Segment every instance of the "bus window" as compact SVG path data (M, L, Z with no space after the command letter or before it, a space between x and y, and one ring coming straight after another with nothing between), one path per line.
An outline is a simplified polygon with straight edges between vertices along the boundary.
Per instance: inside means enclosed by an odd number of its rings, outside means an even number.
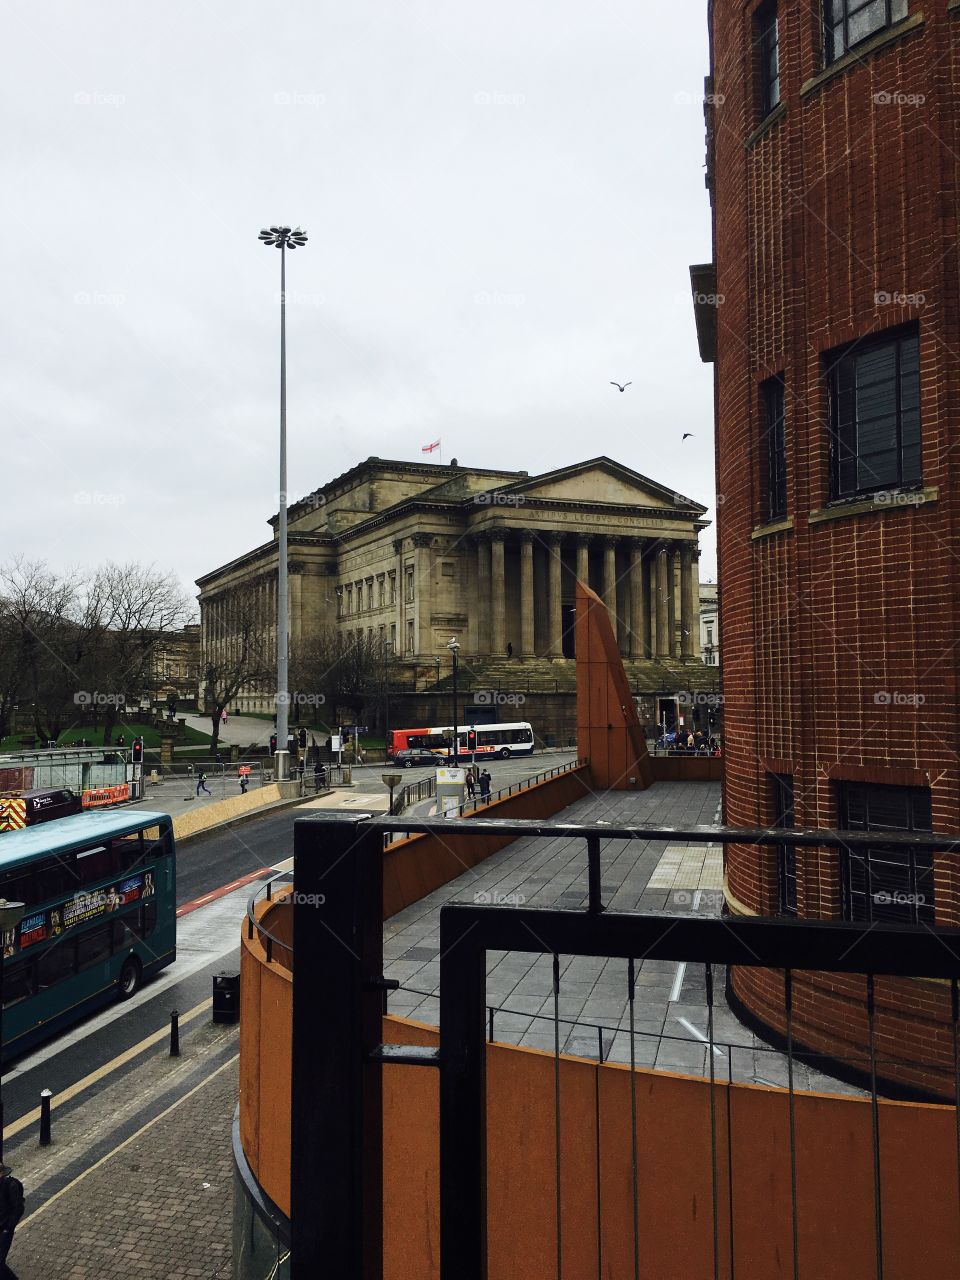
M136 936L127 921L122 919L115 919L112 923L112 948L114 952L125 950L132 946L136 940Z
M63 940L49 947L39 958L37 964L37 985L39 990L43 990L73 974L75 957L75 943L71 940Z
M115 870L122 874L140 865L144 855L142 833L138 833L132 837L120 839L113 841L113 850ZM155 848L159 853L159 848L151 843L151 853Z
M37 871L38 882L33 901L46 901L73 893L80 883L72 855L64 856L48 860L40 864Z
M138 934L143 938L150 936L156 927L157 913L156 903L153 901L142 904L140 908Z
M112 874L112 865L111 852L109 846L98 846L92 849L80 851L76 856L76 867L78 882L82 885L90 885L107 878Z
M10 901L21 901L30 906L39 900L36 877L32 870L23 870L11 873L0 882L0 893Z
M34 968L32 964L25 962L8 965L4 970L3 1003L4 1008L16 1003L34 994L36 989Z
M77 969L82 970L109 959L111 954L111 943L112 931L110 925L103 925L80 936L77 942Z

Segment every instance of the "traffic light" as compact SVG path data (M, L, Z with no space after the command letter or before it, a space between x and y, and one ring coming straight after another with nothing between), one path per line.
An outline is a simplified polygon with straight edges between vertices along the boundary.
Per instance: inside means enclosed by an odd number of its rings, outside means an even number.
M131 759L134 764L142 764L143 760L143 755L144 745L142 737L138 737L133 740Z
M277 750L277 733L271 733L269 741L269 749L271 755L275 755Z
M470 729L467 736L467 745L470 753L474 753L476 750L477 739L476 732Z
M305 750L307 745L307 733L305 728L302 727L299 729L298 740L300 750Z

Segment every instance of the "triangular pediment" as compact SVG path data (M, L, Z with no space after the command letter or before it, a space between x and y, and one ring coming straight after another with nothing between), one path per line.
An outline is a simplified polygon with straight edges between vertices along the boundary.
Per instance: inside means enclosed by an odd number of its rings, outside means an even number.
M603 456L518 481L512 484L497 486L498 492L522 495L529 501L583 502L627 506L706 512L703 505L607 457Z

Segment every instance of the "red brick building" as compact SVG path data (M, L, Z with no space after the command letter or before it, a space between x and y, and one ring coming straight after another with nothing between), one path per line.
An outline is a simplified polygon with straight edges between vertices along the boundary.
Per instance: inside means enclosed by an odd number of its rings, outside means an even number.
M717 471L725 711L725 819L732 824L960 831L958 704L960 545L957 534L960 451L960 299L957 213L960 170L960 3L950 0L823 0L823 6L799 0L714 0L710 7L711 75L707 82L707 181L714 213L714 263L692 269L701 355L716 360ZM725 898L731 912L863 920L896 918L940 927L960 924L960 875L946 858L929 861L874 851L867 857L740 848L729 851ZM881 1075L927 1090L953 1089L949 987L877 981L876 1031ZM795 1038L853 1067L866 1067L867 1024L865 984L808 975L795 986ZM775 1033L784 1031L783 975L736 973L731 986L744 1011Z

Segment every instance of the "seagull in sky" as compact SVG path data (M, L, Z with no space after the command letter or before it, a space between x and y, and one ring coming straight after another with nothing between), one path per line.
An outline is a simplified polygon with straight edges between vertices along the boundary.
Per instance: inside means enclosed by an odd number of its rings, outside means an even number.
M682 440L686 440L688 438L693 438L694 433L685 432L682 436Z
M626 387L633 384L630 381L622 385L612 380L610 384L616 386L621 393L625 391Z

